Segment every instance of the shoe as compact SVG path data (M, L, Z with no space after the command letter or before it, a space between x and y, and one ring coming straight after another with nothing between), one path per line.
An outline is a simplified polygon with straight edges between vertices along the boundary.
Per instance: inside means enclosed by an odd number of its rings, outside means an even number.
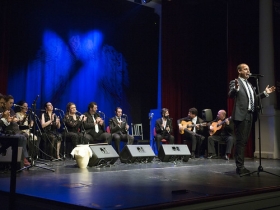
M229 160L228 154L227 156L226 154L223 158L223 159L228 160Z
M190 157L191 159L195 159L195 154L196 153L192 152Z
M236 173L240 175L243 175L250 176L250 171L244 167L245 168L236 168Z
M31 166L30 165L30 164L27 159L28 158L24 158L23 163L25 167Z
M207 158L210 159L217 159L219 157L215 154L209 154Z

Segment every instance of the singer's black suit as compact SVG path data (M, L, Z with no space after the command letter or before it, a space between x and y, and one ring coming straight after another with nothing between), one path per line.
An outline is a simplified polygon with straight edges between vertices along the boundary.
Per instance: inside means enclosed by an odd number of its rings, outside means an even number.
M95 130L95 123L93 117L96 119L98 117L100 117L101 116L97 113L96 112L93 116L88 112L84 113L84 114L87 118L87 119L84 123L84 127L86 131L86 133L90 135L91 137L89 143L98 143L102 142L106 143L111 144L112 138L110 134L105 131L104 123L103 125L98 124L98 128L99 132L97 133Z
M164 119L160 118L156 120L155 127L156 136L155 137L157 145L157 148L159 152L160 144L162 139L166 139L170 144L174 144L174 136L170 134L173 132L172 121L173 120L167 119L165 128L162 128L163 120ZM169 132L165 129L168 127L170 128L170 130Z
M204 127L202 126L200 126L200 129L196 129L196 132L194 132L194 128L193 128L190 130L187 128L184 129L184 133L183 136L184 140L191 141L192 143L191 149L192 153L192 158L194 155L197 147L197 152L199 157L201 151L200 151L202 143L205 138L203 135L204 133ZM188 122L193 120L189 117L183 117L185 118L178 119L177 122L178 125L181 124L182 121L184 121ZM195 124L199 124L204 122L201 118L197 117L197 120Z
M81 132L82 128L82 121L80 120L80 116L76 115L76 121L72 116L67 113L64 117L64 122L68 132L65 133L65 137L66 139L70 139L72 143L72 146L75 147L79 144L84 143L82 142L87 142L90 140L83 140L83 136ZM85 137L86 139L86 136Z
M134 140L133 136L127 134L126 125L127 123L125 118L121 118L121 123L119 123L116 116L109 120L109 123L110 131L112 135L112 139L115 143L118 155L119 153L120 155L120 141L128 142L127 143L128 145L132 145Z
M58 131L56 123L56 115L54 114L55 117L54 118L53 123L43 128L44 132L43 137L42 139L44 140L43 143L43 148L47 154L48 156L44 158L49 159L54 159L58 158L59 154L57 154L58 150L57 144L62 141L62 137L60 133ZM48 113L43 113L42 116L44 115L45 122L47 122L51 120L51 119Z
M234 98L234 104L232 114L232 118L235 126L236 142L235 158L237 170L242 170L244 167L244 155L245 147L247 143L250 133L252 125L252 122L256 120L257 116L258 98L262 99L266 97L266 96L263 92L258 95L255 92L255 90L249 82L249 84L253 90L254 94L254 107L255 112L248 111L249 99L246 89L240 77L239 79L238 77L239 91L235 89L235 80L230 81L229 88L229 92L228 94L230 98Z

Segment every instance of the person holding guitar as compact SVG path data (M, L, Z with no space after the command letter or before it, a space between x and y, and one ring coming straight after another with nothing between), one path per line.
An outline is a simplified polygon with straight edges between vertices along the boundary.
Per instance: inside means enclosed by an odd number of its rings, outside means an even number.
M205 137L203 135L204 130L204 126L206 126L206 123L204 124L203 120L197 116L198 112L196 108L190 108L188 113L188 117L182 118L177 120L177 123L179 127L179 132L184 135L184 139L189 140L192 142L191 157L193 160L195 157L195 153L197 147L197 155L199 158L200 154L200 148Z
M226 111L224 110L219 110L217 116L217 118L212 122L210 126L209 131L210 136L208 138L208 159L217 157L215 150L215 142L221 141L225 141L226 143L226 147L225 156L223 157L225 160L229 160L234 142L233 129L233 123L231 119L232 118L226 118Z
M155 128L156 134L155 139L156 137L157 148L159 152L160 144L160 143L162 139L166 139L170 144L174 144L174 136L172 135L171 134L173 130L172 125L172 121L169 117L169 111L167 108L163 108L161 111L161 115L162 117L156 120Z

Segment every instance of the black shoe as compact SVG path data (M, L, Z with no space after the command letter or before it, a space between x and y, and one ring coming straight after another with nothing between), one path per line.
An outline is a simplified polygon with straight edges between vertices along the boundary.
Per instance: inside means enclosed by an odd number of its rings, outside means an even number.
M195 154L196 153L192 152L190 157L191 159L195 159Z
M248 169L244 168L236 168L236 173L240 175L245 175L243 176L247 175L245 176L250 176L250 171Z
M215 154L209 154L207 158L210 159L217 159L219 157Z

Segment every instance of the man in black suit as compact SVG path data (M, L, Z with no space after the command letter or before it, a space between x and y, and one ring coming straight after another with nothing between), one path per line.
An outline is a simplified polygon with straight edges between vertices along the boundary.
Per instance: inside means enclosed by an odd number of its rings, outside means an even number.
M174 144L174 136L170 134L173 132L172 124L172 120L169 117L169 110L165 108L164 107L161 111L161 115L162 117L156 120L155 128L156 134L155 139L156 137L157 148L159 152L160 144L162 139L166 139L170 144Z
M120 141L128 142L127 143L127 145L132 145L134 140L133 136L129 135L128 132L129 126L127 123L125 118L122 118L122 110L119 106L115 110L115 114L117 115L109 120L110 131L112 135L112 140L115 141L117 152L119 155L120 153Z
M86 131L86 134L90 134L86 136L90 136L89 143L99 143L101 142L111 144L111 142L112 138L110 134L105 131L104 122L104 121L97 112L98 108L97 103L95 102L91 102L88 106L88 111L85 113L84 114L87 118L85 122L84 123L84 127ZM86 142L85 142L83 143L88 143Z
M191 158L194 159L195 157L196 146L198 148L197 151L197 155L199 158L200 154L200 148L205 137L203 136L204 128L204 127L200 125L204 122L202 119L197 116L198 112L196 108L190 108L187 117L183 118L177 120L177 125L178 123L180 133L183 133L185 140L191 140L192 144L191 148L192 148ZM186 122L188 123L189 121L192 126L189 129L188 127L183 125L182 121Z
M226 117L226 111L224 110L219 110L217 116L217 117L212 123L210 126L210 135L212 135L208 137L208 158L213 158L217 157L215 149L215 142L222 141L226 142L226 146L225 157L224 155L222 159L229 160L234 142L233 129L233 123L231 119L227 118Z
M252 86L247 80L250 76L250 70L247 64L242 63L237 66L237 70L239 75L238 79L230 81L229 88L229 92L228 94L230 98L234 98L234 104L232 113L232 117L234 124L235 128L236 140L236 152L235 156L236 166L236 173L240 175L243 174L247 174L251 172L244 167L244 157L245 147L247 143L250 133L253 121L255 122L257 118L257 111L259 99L262 99L269 96L269 94L275 91L275 86L269 87L268 85L265 90L257 95L254 88Z

